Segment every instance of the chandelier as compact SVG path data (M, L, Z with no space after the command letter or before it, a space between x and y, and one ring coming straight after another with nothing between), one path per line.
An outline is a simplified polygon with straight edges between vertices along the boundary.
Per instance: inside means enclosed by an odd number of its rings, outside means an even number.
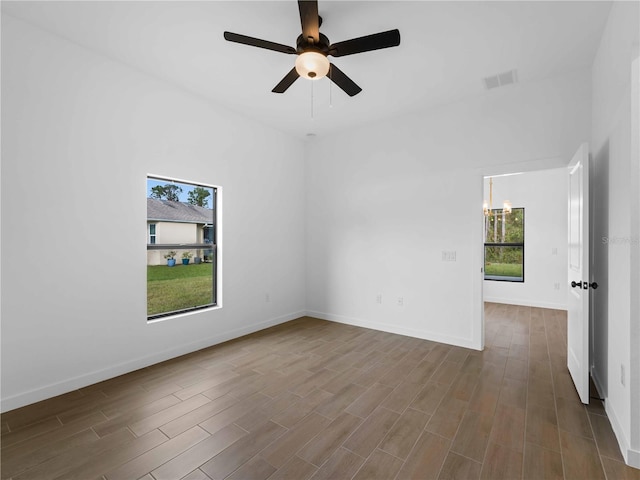
M489 200L487 203L486 199L483 204L483 209L485 217L490 217L494 215L492 207L493 203L493 193L492 195L493 180L491 176L489 179ZM512 203L508 200L503 201L503 214L510 214L512 211Z

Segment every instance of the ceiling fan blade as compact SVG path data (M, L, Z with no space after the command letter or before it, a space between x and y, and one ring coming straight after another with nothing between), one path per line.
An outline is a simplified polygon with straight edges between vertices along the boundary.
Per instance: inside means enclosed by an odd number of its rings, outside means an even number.
M298 0L299 10L302 28L302 35L305 40L312 36L314 43L319 42L319 24L318 5L317 0Z
M356 38L333 44L329 47L329 54L335 57L345 56L348 55L397 46L400 44L400 33L398 29L388 31Z
M350 96L355 96L363 90L336 66L330 63L330 68L327 76L332 81L346 93Z
M244 35L224 31L224 38L228 41L257 47L289 54L297 54L296 49L289 46L255 38Z
M298 72L297 72L295 67L273 88L272 92L277 93L284 93L295 81L299 76Z

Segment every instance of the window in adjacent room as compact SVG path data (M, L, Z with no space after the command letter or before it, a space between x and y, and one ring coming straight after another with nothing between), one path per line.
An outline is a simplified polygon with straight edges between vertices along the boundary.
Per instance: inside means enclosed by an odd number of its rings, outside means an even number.
M147 318L153 320L185 312L211 307L217 305L216 290L218 271L216 234L217 230L217 200L218 190L215 186L150 176L147 180L147 222L148 228L147 251Z
M524 282L524 208L513 208L511 212L501 209L493 209L485 217L485 239L484 248L485 254L484 279L501 281Z

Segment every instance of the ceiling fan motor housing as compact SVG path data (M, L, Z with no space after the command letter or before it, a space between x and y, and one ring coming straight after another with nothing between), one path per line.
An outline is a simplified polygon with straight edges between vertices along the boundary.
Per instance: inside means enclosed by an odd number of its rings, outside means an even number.
M297 46L297 54L303 53L309 51L316 51L323 54L325 56L329 54L329 48L330 42L328 38L320 32L319 35L319 39L318 43L314 42L312 38L308 39L304 38L303 35L299 35L296 42Z

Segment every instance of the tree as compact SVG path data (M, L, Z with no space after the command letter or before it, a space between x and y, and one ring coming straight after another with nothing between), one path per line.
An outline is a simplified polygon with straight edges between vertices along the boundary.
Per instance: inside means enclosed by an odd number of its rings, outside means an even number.
M182 191L182 188L176 185L170 184L163 185L165 186L158 185L151 188L151 198L163 199L175 202L179 202L179 195Z
M208 198L211 194L209 190L205 188L201 187L195 187L194 189L188 192L188 203L192 205L196 205L202 207L208 207Z

